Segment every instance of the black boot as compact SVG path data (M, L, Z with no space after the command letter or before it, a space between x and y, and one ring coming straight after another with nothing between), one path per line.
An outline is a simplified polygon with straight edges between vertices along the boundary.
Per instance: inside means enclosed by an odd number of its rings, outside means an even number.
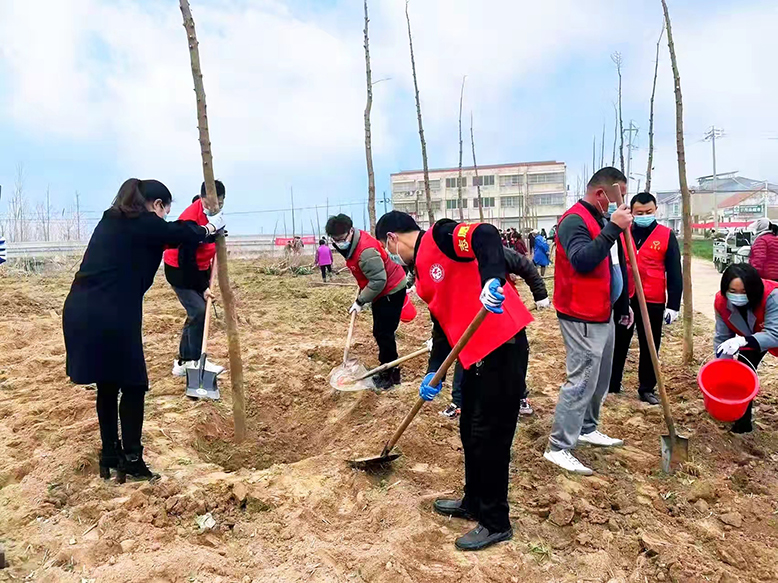
M434 510L439 514L456 518L460 518L468 520L475 520L470 511L462 504L463 500L457 499L445 499L441 498L434 501L433 506Z
M393 368L380 373L374 377L374 383L377 390L388 390L397 384L400 384L400 375L399 368Z
M101 451L99 465L99 474L102 479L110 479L110 469L118 469L122 461L122 449L121 442L117 440L117 441L107 447L103 447Z
M399 367L394 367L391 371L390 379L393 385L400 385L402 382L401 372Z
M132 480L146 480L150 481L159 479L159 475L152 472L147 466L142 457L143 448L140 446L139 451L131 452L125 451L121 459L120 465L117 471L117 483L125 483L128 475Z
M455 544L457 548L464 551L475 550L481 550L499 542L508 540L512 538L513 532L511 528L502 532L491 532L485 527L480 524L477 527L456 540Z

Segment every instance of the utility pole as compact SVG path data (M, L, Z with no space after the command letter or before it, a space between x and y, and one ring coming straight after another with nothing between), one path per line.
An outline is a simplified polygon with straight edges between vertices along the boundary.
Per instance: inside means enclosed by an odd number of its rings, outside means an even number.
M633 120L630 120L629 127L625 131L629 134L627 149L628 147L628 152L626 164L627 189L627 193L629 193L629 186L631 178L630 174L632 155L632 151L634 147L636 147L633 143L633 136L636 137L639 131L639 127L635 125Z
M716 157L716 138L724 137L724 132L719 128L712 126L708 132L704 135L704 141L710 141L712 145L713 184L714 218L714 229L717 234L719 227L718 203L717 180Z
M291 201L291 210L292 228L292 232L293 238L296 234L295 229L295 223L294 204L293 191L293 187L290 187Z
M768 181L765 181L765 191L763 204L764 208L764 217L769 219L768 214L768 209L769 195L770 191L769 190Z
M387 210L387 204L386 191L383 191L383 199L384 213L385 215L388 211Z
M76 204L77 210L76 208L77 230L77 240L81 242L81 237L80 214L80 195L77 190L75 194L76 200Z

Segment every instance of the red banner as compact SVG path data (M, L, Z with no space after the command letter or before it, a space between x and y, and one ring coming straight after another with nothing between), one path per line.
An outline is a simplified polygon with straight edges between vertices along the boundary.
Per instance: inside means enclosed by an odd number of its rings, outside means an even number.
M285 237L276 237L274 243L275 246L285 246L289 243L293 241L293 238ZM316 243L316 236L303 236L299 237L304 245L312 245Z

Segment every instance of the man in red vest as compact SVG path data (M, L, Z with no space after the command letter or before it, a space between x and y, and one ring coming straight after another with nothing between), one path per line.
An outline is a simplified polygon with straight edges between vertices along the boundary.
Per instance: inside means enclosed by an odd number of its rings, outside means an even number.
M209 289L212 263L216 253L214 238L210 238L196 247L183 246L165 251L164 256L165 275L187 313L187 317L181 337L178 356L174 361L172 375L181 377L186 376L186 368L197 364L201 356L206 310L206 301L212 291ZM200 226L209 223L202 203L206 196L205 183L201 186L200 196L195 198L190 206L185 209L178 219L195 222ZM216 186L219 208L223 207L225 195L225 188L222 182L217 179ZM220 375L225 368L206 360L205 369Z
M373 318L373 334L379 349L379 362L383 364L396 360L398 356L395 334L400 322L400 318L406 295L407 280L403 268L391 261L383 248L371 234L365 231L354 229L352 219L343 213L329 218L325 227L327 235L331 238L336 249L346 260L347 265L357 281L360 291L348 314L361 312L366 305L371 305ZM374 377L375 387L386 390L401 383L400 367L395 367Z
M506 283L506 262L500 235L496 228L488 224L462 224L446 219L440 220L428 231L422 232L411 216L398 211L392 211L381 218L376 227L377 236L393 260L414 270L417 294L428 304L433 320L433 346L426 375L418 391L421 397L429 401L440 392L442 384L430 386L433 376L483 305L490 313L458 356L464 371L460 432L465 458L465 493L462 499L437 499L434 504L435 511L444 515L478 522L478 526L455 541L460 550L478 550L511 538L513 534L509 518L508 494L510 452L519 412L521 389L516 379L526 377L529 349L525 328L533 319L511 283Z
M632 233L635 245L639 271L644 291L655 347L659 352L663 324L671 324L678 318L683 289L680 249L675 235L671 229L657 223L655 214L657 209L656 199L651 193L643 192L634 196L631 201L631 211L634 218ZM635 328L637 329L640 351L638 395L641 401L654 405L660 403L655 393L656 379L643 327L631 266L628 262L628 289L635 318L634 327L616 326L613 365L609 393L617 393L621 391L624 367ZM626 244L622 238L622 245Z
M623 444L622 440L610 437L598 431L600 409L609 388L614 348L614 319L629 327L634 323L634 316L629 305L625 256L620 241L620 234L632 224L632 216L626 204L616 208L617 188L626 193L627 178L617 168L607 167L595 173L588 184L584 198L571 207L560 219L556 235L554 303L566 349L567 380L560 390L548 448L544 455L545 459L568 471L588 475L594 472L572 455L571 450L580 444L609 447Z

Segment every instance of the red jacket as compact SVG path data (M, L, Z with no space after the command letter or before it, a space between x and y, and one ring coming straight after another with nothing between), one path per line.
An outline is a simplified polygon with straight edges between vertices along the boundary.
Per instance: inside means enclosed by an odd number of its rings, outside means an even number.
M764 292L760 306L753 310L754 315L756 320L754 326L754 333L764 331L766 302L771 293L778 287L778 282L766 280L763 280L764 286ZM727 303L727 299L718 291L715 297L714 306L716 311L730 330L741 337L744 333L731 323L731 317L732 313L728 310ZM778 348L773 348L768 350L773 356L778 356ZM748 346L741 349L744 350L751 350Z
M482 306L479 299L482 288L478 263L472 251L472 232L477 225L461 224L454 231L455 242L454 246L457 256L474 259L470 261L455 261L444 254L435 242L431 228L423 236L415 257L416 287L419 297L428 304L429 310L438 322L453 348ZM489 354L514 337L534 319L522 302L514 286L507 283L504 287L505 299L502 314L489 314L459 355L459 359L465 369L482 360Z
M204 226L208 223L208 219L205 214L203 207L202 199L198 199L180 214L179 220L186 221L193 221L200 225ZM196 260L199 271L207 271L210 267L213 259L216 253L216 248L215 243L203 243L198 246L196 253ZM179 248L167 249L164 253L164 263L172 267L179 268Z
M635 248L633 239L633 249L635 249L641 281L647 303L666 304L666 292L667 282L665 262L671 232L668 227L657 224L648 238L639 249ZM628 291L631 299L636 293L635 283L630 262L627 263L628 283ZM626 240L622 233L622 243L626 249Z
M610 263L608 256L590 273L580 273L575 270L569 260L563 247L560 243L557 228L556 243L556 260L553 304L559 312L567 316L594 323L606 323L610 321L612 306L610 295L611 285ZM583 204L579 201L568 210L559 221L559 225L570 215L574 214L580 216L586 225L593 240L601 233L602 227Z
M359 266L359 261L363 251L368 248L373 248L377 250L383 260L386 273L387 279L384 289L375 299L386 296L398 286L405 277L405 272L401 266L391 261L383 247L370 233L360 230L359 237L356 248L346 262L347 265L357 281L360 290L362 290L368 285L369 281Z
M749 261L763 279L778 280L778 237L770 233L761 235L757 238L751 248Z

